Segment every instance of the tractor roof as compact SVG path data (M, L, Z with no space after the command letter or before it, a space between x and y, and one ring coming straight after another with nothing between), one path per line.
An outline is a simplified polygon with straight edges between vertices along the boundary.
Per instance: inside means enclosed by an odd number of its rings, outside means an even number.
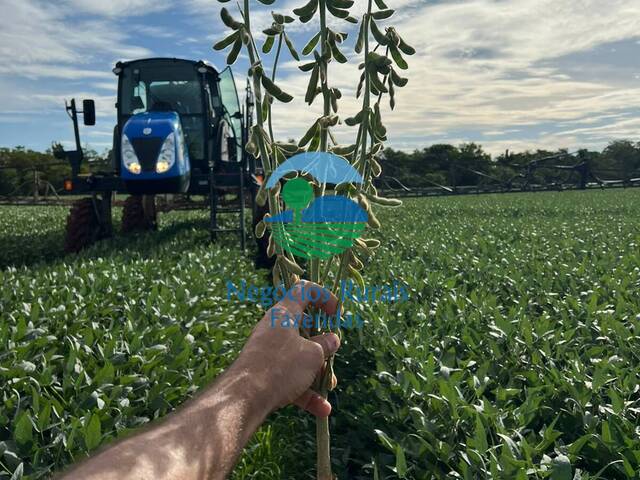
M217 75L218 71L213 64L204 60L192 60L176 58L162 57L153 57L155 58L150 58L131 60L132 61L117 62L115 68L122 68L138 64L151 63L185 63L193 65L195 68L202 67L207 69L211 73Z

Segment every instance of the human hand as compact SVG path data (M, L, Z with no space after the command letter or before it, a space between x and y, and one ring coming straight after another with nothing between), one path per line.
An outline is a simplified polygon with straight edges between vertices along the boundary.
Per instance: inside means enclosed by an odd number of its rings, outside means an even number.
M298 326L291 320L302 318L306 307L311 304L328 315L335 315L338 307L337 298L327 290L314 283L302 281L296 284L279 303L269 309L256 326L234 365L247 372L268 405L270 411L292 403L319 417L329 416L332 407L329 402L310 388L317 376L321 374L326 358L334 354L340 346L339 337L333 333L327 333L306 339L299 334ZM336 381L335 375L331 382L331 388L335 387Z

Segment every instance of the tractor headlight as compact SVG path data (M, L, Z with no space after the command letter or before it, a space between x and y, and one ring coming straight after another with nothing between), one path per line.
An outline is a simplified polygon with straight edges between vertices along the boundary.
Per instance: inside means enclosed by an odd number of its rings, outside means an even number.
M175 134L171 133L164 141L161 148L156 165L156 173L165 173L174 165L176 157L175 151L176 149Z
M122 161L126 169L130 172L134 174L141 174L141 166L131 143L127 136L123 133L121 143L121 153Z

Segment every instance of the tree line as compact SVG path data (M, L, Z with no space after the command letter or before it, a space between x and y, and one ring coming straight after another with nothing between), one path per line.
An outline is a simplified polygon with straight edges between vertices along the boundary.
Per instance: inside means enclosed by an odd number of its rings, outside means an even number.
M445 144L438 144L410 152L386 148L380 158L383 174L379 180L380 186L396 188L401 184L409 188L425 188L439 185L448 186L475 186L479 184L505 184L511 181L514 186L521 184L528 178L531 183L541 185L575 183L580 181L580 169L565 168L582 164L590 171L589 181L602 180L622 180L628 182L632 179L640 176L640 142L636 143L628 140L612 141L603 151L580 150L576 152L570 152L565 149L555 150L541 150L518 152L508 152L492 157L477 143L467 143L456 146Z
M0 147L0 196L22 196L33 195L37 179L41 193L46 191L47 184L57 191L62 191L64 179L69 178L71 171L68 162L54 157L53 148L49 148L43 152L31 150L23 146L19 146L12 148ZM87 172L96 168L103 170L109 163L109 150L101 154L86 146L83 150L85 159L82 171Z
M378 181L383 188L396 188L402 185L408 188L425 188L439 185L448 186L473 186L481 184L495 184L513 182L516 186L527 174L531 182L546 185L557 183L575 183L579 181L576 171L554 167L570 166L585 163L593 175L602 180L628 180L640 176L640 144L627 140L612 141L602 152L585 150L574 152L563 150L542 150L519 152L507 152L493 157L477 143L466 143L456 146L448 144L437 144L410 152L386 148L378 158L383 168L383 174ZM34 171L38 172L37 177L42 189L46 182L59 192L62 188L64 179L70 176L70 166L63 161L55 158L52 149L40 152L19 146L14 148L0 148L0 196L32 195L34 188ZM93 149L85 148L83 171L109 170L110 150L99 154Z

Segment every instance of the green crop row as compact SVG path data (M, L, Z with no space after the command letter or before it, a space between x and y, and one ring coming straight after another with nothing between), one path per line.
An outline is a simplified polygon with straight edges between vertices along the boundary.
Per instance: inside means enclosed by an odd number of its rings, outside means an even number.
M640 212L640 190L411 199L400 209L377 211L384 228L381 247L365 268L367 284L380 285L399 280L408 286L409 302L347 305L365 320L364 329L344 331L343 345L335 363L340 385L330 398L335 408L331 420L333 458L338 478L481 479L635 479L640 475ZM226 299L226 280L246 279L251 284L267 283L265 272L254 270L250 258L241 254L233 235L208 244L205 212L162 214L159 232L107 240L74 257L61 254L64 209L1 207L0 214L0 277L3 287L0 296L0 478L43 477L110 440L169 412L231 363L260 313L259 306ZM247 447L233 478L282 479L314 478L313 419L291 407L272 416Z

